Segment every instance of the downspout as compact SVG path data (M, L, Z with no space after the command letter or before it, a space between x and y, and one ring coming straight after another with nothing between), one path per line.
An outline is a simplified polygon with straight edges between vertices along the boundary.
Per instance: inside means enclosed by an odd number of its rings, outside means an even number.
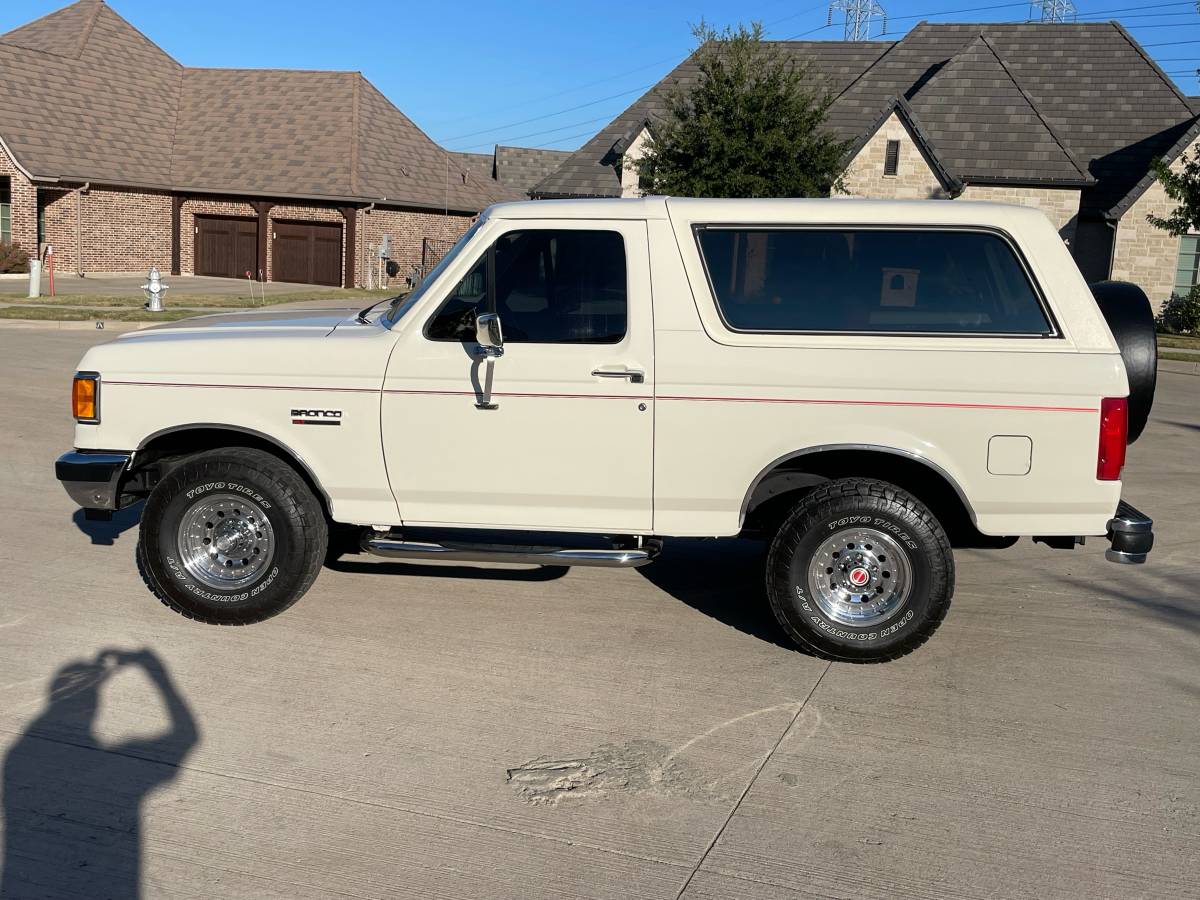
M1105 224L1112 229L1112 238L1108 255L1108 260L1105 279L1111 281L1117 248L1117 233L1119 224L1119 220L1111 219L1106 216L1104 219Z
M82 216L83 204L82 199L84 194L90 190L90 181L81 186L76 192L77 202L77 250L76 267L78 277L82 278L86 276L83 269L83 235Z
M359 258L361 265L359 269L360 277L364 278L364 285L369 285L371 280L370 260L367 254L367 246L366 235L367 227L366 216L370 214L376 206L376 202L372 201L367 206L362 209L363 219L363 233L358 239L358 246L356 250L356 254Z

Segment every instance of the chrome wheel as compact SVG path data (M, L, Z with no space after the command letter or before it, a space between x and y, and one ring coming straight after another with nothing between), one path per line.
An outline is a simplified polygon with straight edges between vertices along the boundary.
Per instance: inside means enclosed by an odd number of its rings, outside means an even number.
M269 521L261 506L245 497L230 493L217 493L199 499L186 509L178 526L177 545L183 566L195 579L211 588L233 590L252 583L270 563L275 553L275 538Z
M808 587L818 606L829 619L844 625L868 626L880 623L896 614L907 603L912 587L912 567L906 551L888 534L872 528L853 528L836 532L817 549L808 567Z

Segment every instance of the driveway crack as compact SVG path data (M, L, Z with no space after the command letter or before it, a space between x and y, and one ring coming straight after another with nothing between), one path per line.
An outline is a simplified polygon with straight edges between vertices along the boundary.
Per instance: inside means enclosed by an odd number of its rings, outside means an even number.
M727 816L720 826L681 886L674 900L680 900L742 804L761 773L793 728L825 676L831 667L832 662L828 662L804 698L798 706L794 714L778 738L756 768L745 787L733 805Z

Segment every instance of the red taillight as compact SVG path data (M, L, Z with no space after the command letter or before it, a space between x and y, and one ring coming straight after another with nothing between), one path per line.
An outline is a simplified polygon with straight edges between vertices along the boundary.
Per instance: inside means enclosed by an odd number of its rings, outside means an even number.
M1114 481L1120 479L1126 452L1128 424L1128 403L1126 398L1105 398L1101 400L1100 415L1100 426L1097 471L1097 480Z

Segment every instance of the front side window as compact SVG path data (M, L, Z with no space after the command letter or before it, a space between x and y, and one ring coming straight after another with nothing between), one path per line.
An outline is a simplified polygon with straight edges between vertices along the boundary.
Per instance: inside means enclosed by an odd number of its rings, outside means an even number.
M0 241L11 242L11 179L7 177L0 177Z
M836 229L742 229L709 227L698 229L698 244L722 318L732 330L754 332L830 332L952 334L1049 335L1054 331L1028 277L1010 244L998 235L977 231Z
M1186 296L1195 285L1200 282L1200 235L1186 235L1180 238L1180 248L1173 293L1178 296Z
M599 231L534 229L509 232L501 236L456 287L427 325L426 336L432 340L473 341L475 336L474 324L477 313L493 311L499 314L506 343L617 343L625 337L627 318L627 278L624 242L618 231Z

